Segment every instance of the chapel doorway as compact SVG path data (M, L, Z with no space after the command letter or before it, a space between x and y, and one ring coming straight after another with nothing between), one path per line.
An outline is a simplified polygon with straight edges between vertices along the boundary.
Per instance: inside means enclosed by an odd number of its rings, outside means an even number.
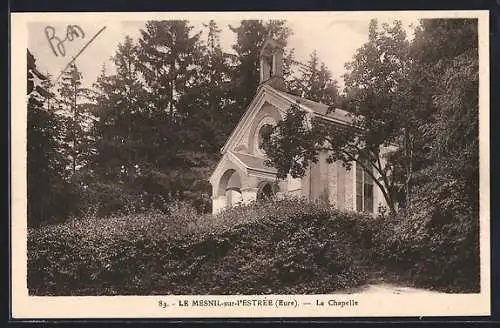
M241 184L241 180L239 175L237 171L232 170L228 170L225 175L223 181L225 180L228 182L224 183L223 182L226 199L226 207L232 207L242 203Z

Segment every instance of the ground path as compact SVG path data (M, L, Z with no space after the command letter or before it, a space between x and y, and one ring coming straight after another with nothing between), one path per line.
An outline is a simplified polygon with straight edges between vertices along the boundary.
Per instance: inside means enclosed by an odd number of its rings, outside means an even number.
M379 283L375 284L370 284L364 285L358 288L347 291L348 294L409 294L414 293L423 294L444 294L441 292L435 291L417 288L401 286L399 285L388 283Z
M349 289L338 291L338 293L349 294L409 294L414 293L431 295L445 294L442 292L420 288L410 287L403 282L399 281L397 276L382 272L369 265L361 265L359 269L368 273L368 278L365 285Z

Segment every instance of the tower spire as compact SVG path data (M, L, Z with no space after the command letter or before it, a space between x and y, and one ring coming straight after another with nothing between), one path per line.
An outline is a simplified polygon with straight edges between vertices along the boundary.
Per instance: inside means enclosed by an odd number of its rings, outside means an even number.
M271 33L269 31L267 40L264 43L260 53L260 84L267 84L278 90L284 90L283 65L283 47L275 40L271 37Z

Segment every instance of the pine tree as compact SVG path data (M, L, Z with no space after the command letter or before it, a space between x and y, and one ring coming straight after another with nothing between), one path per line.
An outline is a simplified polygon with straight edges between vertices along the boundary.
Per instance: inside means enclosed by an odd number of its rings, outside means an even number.
M118 48L113 58L116 74L108 76L104 67L94 86L96 90L95 104L95 112L99 119L94 130L96 136L97 148L96 166L106 178L120 177L130 182L136 174L137 169L147 161L149 135L143 126L143 122L149 122L146 100L146 92L140 79L140 73L138 69L138 53L137 48L132 39L127 36L123 42L119 44Z
M67 147L67 155L71 160L70 171L73 176L79 169L87 164L92 152L90 136L90 132L93 122L93 117L89 111L90 105L88 100L91 96L89 89L82 87L82 74L78 69L76 64L72 64L61 76L61 80L59 84L58 92L60 96L58 104L59 106L59 112L66 116L65 133L65 140Z
M237 54L238 63L233 76L233 83L234 87L232 92L234 96L235 105L232 111L231 121L234 127L248 105L255 95L260 79L259 71L260 65L260 51L265 41L270 37L280 43L286 49L288 38L292 33L291 29L286 26L286 21L280 20L273 20L265 22L258 20L243 20L238 27L229 26L230 28L237 36L237 41L233 48ZM283 73L290 74L291 59L293 58L293 51L288 51L285 53L286 63ZM285 79L289 77L285 74Z
M199 58L197 46L198 46L199 34L190 35L193 28L185 21L173 21L149 21L141 32L139 43L138 67L145 82L148 93L151 129L152 134L151 150L148 155L155 167L169 167L181 164L176 159L176 154L183 146L183 142L179 137L180 128L179 123L180 112L178 106L181 96L195 83L196 69L194 61Z
M53 84L50 80L50 75L44 75L37 71L35 58L28 53L28 97L27 120L27 199L28 203L27 214L28 226L34 226L54 218L64 219L72 209L67 197L70 193L69 186L65 179L65 168L69 164L62 150L61 140L63 131L60 117L53 111L47 105L54 95L50 92ZM36 75L39 80L38 82L33 81Z
M338 82L332 78L332 75L325 63L321 62L316 51L313 51L310 55L309 61L304 65L299 68L301 74L293 80L291 92L295 94L311 100L329 105L339 105L339 100Z
M231 76L232 70L230 57L222 51L219 40L220 29L212 19L205 27L208 28L206 42L200 43L198 52L199 56L196 60L197 73L195 81L187 91L182 95L180 110L184 115L183 127L185 127L182 132L185 139L192 141L193 150L216 154L224 142L229 132L227 125L229 110L225 107L231 100Z
M210 173L214 168L219 157L219 151L231 130L231 126L228 125L230 110L227 105L231 103L231 77L232 69L230 56L222 51L219 39L220 29L212 19L205 27L207 32L206 41L199 44L199 57L195 61L198 68L195 82L183 95L179 104L183 116L181 136L186 142L184 150L181 155L185 161L188 170L184 169L182 174L185 178L185 185L184 196L205 209L210 210L207 203L207 197L210 193L211 187L207 181Z

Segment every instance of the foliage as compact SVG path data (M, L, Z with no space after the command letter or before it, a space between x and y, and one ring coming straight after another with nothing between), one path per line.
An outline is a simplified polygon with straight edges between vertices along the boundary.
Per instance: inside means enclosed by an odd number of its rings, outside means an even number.
M140 164L150 156L152 152L151 146L152 142L151 134L146 127L152 120L145 114L146 108L146 98L143 84L139 79L139 74L137 64L137 49L131 38L127 37L119 47L113 59L116 69L116 75L106 75L105 66L94 84L95 98L94 112L98 119L93 128L93 133L95 140L95 147L97 151L90 165L103 180L128 181L135 176L137 169L136 165Z
M274 130L264 138L264 147L272 165L278 168L280 178L290 173L295 177L302 176L310 163L318 161L319 152L327 152L329 162L338 161L348 168L354 163L363 167L382 192L390 210L393 214L399 209L412 206L413 201L418 201L418 191L421 185L436 178L435 174L452 177L457 184L460 179L467 180L469 200L477 205L478 171L478 88L477 28L475 20L424 20L413 41L408 41L401 22L397 21L391 26L383 23L381 31L376 20L372 20L369 27L369 41L355 53L352 61L347 64L348 73L344 76L346 85L344 107L349 112L350 126L339 128L292 105L283 121L278 123ZM434 50L442 47L444 57ZM310 67L314 67L315 59L312 55ZM461 38L457 48L453 42Z
M65 171L69 162L62 149L64 135L61 117L51 109L52 86L50 82L50 76L46 76L38 85L34 79L34 75L40 75L37 70L35 58L28 53L28 65L27 70L28 82L31 86L28 90L27 123L27 218L28 226L35 226L44 222L60 220L74 212L73 202L74 190L65 178ZM40 87L44 89L40 95Z
M304 175L309 164L308 161L317 161L317 150L315 150L315 141L310 130L305 123L307 113L298 106L294 104L287 110L285 119L278 121L271 131L271 129L263 131L262 140L262 145L269 160L268 162L278 169L277 178L284 179L289 173L294 177L298 177Z
M109 76L104 70L95 85L98 92L95 109L99 116L99 120L94 129L98 145L96 159L92 167L98 173L96 178L105 183L121 185L121 191L130 193L137 209L150 206L163 210L163 200L182 199L192 201L197 207L209 210L210 206L206 204L206 187L203 183L207 176L207 172L213 165L224 134L219 133L224 129L224 99L227 93L225 84L228 80L227 60L216 43L217 27L213 21L210 26L209 37L210 47L201 42L198 34L192 35L190 25L185 21L152 21L147 23L137 43L128 37L119 46L114 59L117 73ZM146 196L138 196L137 190L141 190Z
M415 277L416 282L422 285L442 286L446 289L473 291L479 291L479 151L478 60L477 21L472 19L433 19L421 21L421 25L416 31L414 43L411 52L421 70L415 72L416 80L429 91L421 94L423 102L430 102L428 115L419 128L427 150L421 154L424 163L415 171L412 207L403 213L399 227L402 231L392 236L388 253L393 252L394 247L412 251L405 256L408 261L418 263L410 269L410 274Z
M287 199L238 206L216 215L201 215L186 202L169 202L165 213L151 212L104 218L90 215L61 224L46 226L28 231L28 284L31 295L140 295L163 294L323 294L354 287L367 282L374 272L382 270L386 276L394 274L400 278L400 283L410 283L415 286L443 290L449 292L477 292L479 287L478 227L471 222L469 213L454 217L439 216L435 210L428 210L425 216L415 216L409 213L395 217L373 217L355 213L340 212L324 204L295 199Z
M64 152L71 162L69 169L69 176L74 175L80 169L86 165L90 157L93 152L90 131L94 119L88 110L90 105L87 101L90 97L90 90L81 86L83 77L76 64L72 64L67 71L63 71L58 87L58 96L57 98L58 112L61 116L62 125L64 133Z
M374 235L373 245L377 251L373 255L372 262L384 269L386 273L394 273L399 276L402 281L409 282L418 287L430 288L450 292L479 292L480 288L479 237L479 228L477 214L458 205L454 212L449 210L444 211L438 206L443 205L450 201L441 199L434 202L434 206L430 207L428 202L420 202L411 208L400 212L398 216L387 219L380 222L380 230ZM440 189L450 189L450 185Z
M421 128L428 141L429 150L426 155L429 163L424 169L419 177L422 185L435 183L431 177L437 177L448 185L465 186L456 190L464 194L454 193L446 195L451 201L458 196L465 202L465 207L470 207L475 211L479 211L479 64L477 30L477 21L472 19L460 19L456 20L422 20L422 28L417 31L415 39L420 46L418 56L428 70L434 72L433 79L429 82L433 88L432 101L436 109L433 114ZM440 43L445 58L436 58L435 49L431 49L436 43ZM440 189L427 188L435 198L442 198Z
M233 87L231 81L234 63L231 57L222 50L219 39L220 29L213 19L207 25L207 39L199 43L200 56L197 63L198 67L196 74L195 83L191 84L189 89L185 91L180 100L183 116L181 124L184 128L180 132L180 138L185 140L183 146L194 152L206 154L211 159L218 158L218 151L227 138L233 127L231 120L232 113L226 109L232 98L231 91Z
M27 130L27 198L28 202L27 215L28 226L37 225L41 223L70 215L74 209L71 202L73 191L71 185L65 180L64 173L68 161L60 151L60 136L61 127L58 118L55 113L45 110L37 105L31 99L28 101Z
M338 82L332 78L332 74L324 62L320 62L319 57L316 51L313 51L310 55L309 61L304 65L299 68L300 72L299 76L294 78L292 83L290 92L307 99L332 106L340 106L341 100L338 88Z
M395 163L388 155L403 131L409 131L406 117L412 117L400 105L398 89L402 82L407 79L408 61L408 42L400 21L391 26L383 25L383 30L379 32L376 20L372 20L369 29L369 41L355 53L352 62L345 65L349 72L344 76L346 85L346 98L343 104L350 113L351 126L344 128L336 128L321 119L310 119L309 115L299 113L299 109L294 106L288 111L284 125L296 127L283 135L279 124L272 138L266 138L266 152L270 154L271 162L276 165L282 176L287 174L291 167L301 167L292 173L299 177L310 162L316 162L319 152L326 151L330 162L338 161L348 168L355 162L363 167L367 173L371 176L382 192L391 212L396 211L396 182L393 175ZM296 150L291 153L283 148L301 141ZM316 66L317 59L313 54L310 64L312 69ZM310 127L302 128L304 119L310 120ZM295 123L290 121L296 119L303 120ZM326 84L322 92L326 92ZM282 150L272 150L277 148Z
M359 215L340 213L330 208L295 200L285 200L280 202L242 206L225 212L219 216L200 216L191 208L181 203L171 203L167 214L152 213L108 218L88 217L29 231L28 283L31 295L98 295L207 294L327 293L340 289L356 286L364 282L365 275L357 269L355 257L359 255L358 246L362 238L356 225Z
M167 117L166 123L173 124L179 98L192 82L195 76L196 69L193 65L198 56L197 43L199 39L199 34L192 35L191 31L193 28L187 21L167 20L162 21L147 21L145 28L141 30L141 36L138 41L138 66L149 90L155 97L150 99L155 109L159 119Z
M455 289L470 291L479 291L479 123L478 84L479 80L478 57L477 21L472 19L462 19L450 20L440 19L436 20L422 20L420 28L416 30L414 54L424 71L432 73L426 82L432 91L430 97L434 110L431 115L420 128L429 150L424 154L426 162L415 175L415 186L412 209L407 213L409 226L420 227L420 231L410 230L407 239L395 237L395 244L416 250L422 256L431 252L440 256L426 256L425 260L411 270L421 285L440 285Z

